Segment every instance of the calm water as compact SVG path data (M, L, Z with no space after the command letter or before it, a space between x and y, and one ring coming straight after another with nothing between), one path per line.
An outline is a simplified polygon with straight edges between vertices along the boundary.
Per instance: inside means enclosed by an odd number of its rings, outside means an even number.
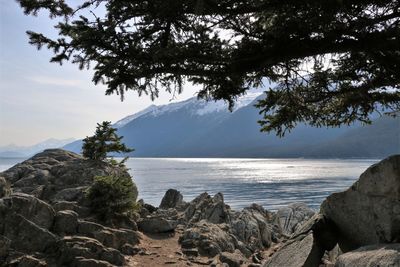
M293 202L304 202L317 209L325 197L331 193L344 190L352 184L366 168L379 160L358 160L352 159L348 160L286 159L201 159L133 158L128 160L127 165L139 189L139 197L144 199L148 204L159 205L161 199L167 189L172 188L178 189L184 196L185 200L190 200L207 190L211 195L221 191L225 197L225 202L235 209L239 209L254 203L262 204L267 209L273 210ZM0 171L5 170L22 159L0 159Z

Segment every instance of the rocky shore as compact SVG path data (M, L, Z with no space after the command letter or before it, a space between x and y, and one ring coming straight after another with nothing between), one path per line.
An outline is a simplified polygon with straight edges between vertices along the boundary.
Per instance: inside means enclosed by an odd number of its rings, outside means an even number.
M400 266L400 155L390 157L367 169L355 184L346 191L329 195L317 212L300 203L295 203L272 213L255 203L240 211L233 211L225 202L221 192L213 196L204 193L187 203L178 191L173 189L168 190L158 207L154 207L140 200L135 212L123 213L101 220L91 211L85 192L92 183L95 176L116 175L128 175L124 168L110 163L87 160L76 154L57 149L44 151L0 174L0 266L198 266L261 266L265 267L330 266L344 267L371 266Z

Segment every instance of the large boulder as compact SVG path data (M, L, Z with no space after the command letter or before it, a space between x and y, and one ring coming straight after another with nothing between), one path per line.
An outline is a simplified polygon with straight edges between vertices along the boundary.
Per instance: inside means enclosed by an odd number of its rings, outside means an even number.
M380 244L362 247L356 250L348 252L339 256L336 262L335 267L376 267L391 266L393 267L400 266L400 243L396 243L394 244Z
M230 221L229 207L224 202L223 193L217 193L213 198L207 193L203 193L191 201L185 211L185 218L189 224L198 222L204 219L212 223L229 223Z
M376 164L370 167L360 176L359 180L355 183L347 190L343 192L330 195L321 206L321 213L332 220L339 229L338 235L340 248L344 252L350 251L362 246L373 244L399 242L400 240L400 155L396 155L387 158Z
M50 205L43 201L33 196L21 193L15 193L10 196L2 199L8 208L7 213L16 213L31 221L41 227L49 230L52 226L54 221L55 213L54 209Z
M182 194L178 191L174 189L169 189L165 194L160 203L159 208L164 209L175 208L178 206L183 204L183 198Z
M179 215L175 209L170 209L166 210L158 210L140 219L137 223L139 229L144 232L149 233L158 233L169 232L174 231L178 224L179 220Z
M23 162L16 165L0 174L11 184L14 192L20 192L30 194L42 200L52 203L58 201L73 201L82 202L84 199L84 192L93 182L94 176L124 176L129 175L125 168L120 168L109 163L90 160L82 158L80 155L60 149L48 149Z
M180 243L184 252L187 249L197 249L200 255L211 257L213 257L225 251L228 252L234 252L235 248L235 239L230 232L229 226L225 224L214 224L204 220L196 223L190 227L185 230L179 240L179 244Z
M264 267L274 267L278 266L293 267L301 266L312 267L318 267L326 251L331 251L337 243L336 233L337 231L334 224L327 218L320 214L315 214L313 217L300 227L282 247L265 263Z
M271 245L272 237L271 239L272 228L269 222L270 220L270 214L259 205L254 204L249 207L243 209L243 210L232 215L230 224L232 233L238 240L242 242L249 251L254 252L259 249L262 249Z
M282 234L287 235L285 236L290 236L299 229L301 225L311 218L316 212L310 208L304 203L294 203L282 208L281 208L276 212L275 217L275 222L278 226Z

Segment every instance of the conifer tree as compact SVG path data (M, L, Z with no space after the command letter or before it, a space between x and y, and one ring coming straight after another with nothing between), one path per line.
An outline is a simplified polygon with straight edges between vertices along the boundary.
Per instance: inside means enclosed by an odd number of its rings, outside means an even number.
M84 157L95 160L102 160L106 159L108 153L112 152L121 153L128 153L134 151L134 150L127 147L121 141L123 138L123 136L118 136L115 128L111 127L111 122L107 121L104 121L100 124L99 122L94 135L83 139L82 153Z
M269 89L264 99L257 103L263 118L260 122L264 131L274 130L281 135L301 121L314 126L338 126L356 121L370 122L369 116L374 112L393 113L400 110L400 0L242 0L89 0L76 7L74 1L58 0L17 0L26 14L37 15L40 10L47 10L52 18L59 19L55 26L59 34L59 38L50 38L40 33L28 31L30 43L40 48L44 45L55 53L50 61L61 63L68 60L78 64L81 69L88 68L91 63L94 70L93 82L107 85L106 94L118 93L122 99L125 91L131 90L157 97L161 88L171 92L181 92L185 80L203 87L197 96L207 99L224 99L233 105L235 98L245 93L249 88L258 86L266 79L278 83L277 87Z

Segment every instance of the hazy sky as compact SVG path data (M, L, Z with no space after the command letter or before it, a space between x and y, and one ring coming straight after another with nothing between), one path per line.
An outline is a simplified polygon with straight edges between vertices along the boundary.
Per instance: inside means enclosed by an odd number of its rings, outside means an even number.
M96 123L105 120L115 121L143 109L152 103L148 96L143 96L139 98L134 91L127 93L125 101L121 102L118 95L104 96L105 87L100 85L96 86L91 82L91 71L78 71L77 65L67 64L60 66L54 63L48 63L51 53L44 48L39 51L34 47L28 44L26 29L49 34L54 37L53 23L45 13L39 13L39 17L25 16L17 3L11 0L0 0L0 146L7 145L13 143L19 145L30 145L51 138L63 139L68 138L80 138L93 133ZM183 94L171 101L178 101L194 96L196 91L193 87L187 86ZM164 93L153 104L168 104L171 100L171 95Z

